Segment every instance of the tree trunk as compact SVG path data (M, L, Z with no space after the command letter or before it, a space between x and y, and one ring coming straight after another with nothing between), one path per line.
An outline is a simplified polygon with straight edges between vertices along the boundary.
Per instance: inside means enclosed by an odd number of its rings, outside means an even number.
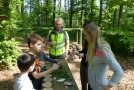
M93 12L94 0L92 0L91 3L91 8L90 19L92 22L93 18L92 19L93 15L92 17L93 13Z
M122 14L123 8L123 4L121 4L120 7L119 11L118 24L118 29L120 27L120 23Z
M55 10L56 4L56 0L54 0L53 12L53 19L52 22L54 26L55 23Z
M82 4L81 13L81 25L83 25L83 24L84 16L83 18L84 14L84 4L85 4L84 0L82 0Z
M73 11L73 0L71 0L70 8L69 21L69 27L72 27L72 23Z
M60 0L59 5L59 16L63 16L61 14L61 0Z
M99 20L98 25L101 25L102 19L102 14L103 6L103 2L104 1L100 0L100 9L99 16Z
M46 8L46 16L45 14L46 18L46 26L48 26L48 10ZM46 7L48 7L48 0L46 0Z
M115 9L114 12L113 22L113 26L116 26L117 18L117 9Z
M20 0L22 1L21 8L21 14L25 13L24 12L24 0Z
M79 27L79 23L77 22L79 22L78 15L79 15L76 9L75 13L76 17L76 26ZM78 8L78 0L76 0L76 6L74 7Z
M31 13L31 12L32 0L30 0L30 8L29 12Z
M37 13L37 18L38 16L37 21L37 26L40 26L40 10L38 10ZM40 0L37 0L38 8L40 7Z

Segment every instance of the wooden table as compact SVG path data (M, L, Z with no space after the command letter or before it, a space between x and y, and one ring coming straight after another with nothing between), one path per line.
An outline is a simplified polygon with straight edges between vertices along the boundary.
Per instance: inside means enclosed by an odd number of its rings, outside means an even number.
M53 81L52 79L52 86L53 90L78 90L78 88L76 83L73 77L68 65L66 60L58 60L62 66L62 67L67 73L69 77L70 78L68 78L63 82L58 82L55 80L53 79L56 77L52 77ZM67 82L65 81L74 82L74 85L70 86L66 86L65 87L64 82Z

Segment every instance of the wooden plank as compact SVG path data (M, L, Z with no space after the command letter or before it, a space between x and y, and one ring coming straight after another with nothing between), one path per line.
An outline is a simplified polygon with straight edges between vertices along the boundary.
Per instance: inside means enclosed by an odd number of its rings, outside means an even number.
M82 33L83 29L81 28L64 28L63 26L63 30L68 31L76 31L76 42L78 42L78 44L82 45ZM35 29L36 31L36 28L45 30L49 31L47 30L51 30L55 27L34 27L32 28L25 28L28 29Z
M56 77L52 77L53 81L52 79L52 86L53 90L78 90L77 84L76 83L73 77L68 65L66 60L58 60L62 66L63 70L67 71L67 73L69 77L70 78L68 78L63 82L57 82L54 78ZM64 86L64 82L66 82L66 81L70 82L74 82L74 85L70 86Z
M64 28L63 26L63 30L69 31L76 30L82 30L82 28ZM51 30L55 27L35 27L35 28L48 30Z

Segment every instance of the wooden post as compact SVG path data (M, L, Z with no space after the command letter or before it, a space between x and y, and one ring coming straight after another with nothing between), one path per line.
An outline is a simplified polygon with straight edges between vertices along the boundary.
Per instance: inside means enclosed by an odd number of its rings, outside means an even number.
M79 30L80 33L79 42L79 44L82 46L82 30L80 28L80 32ZM82 47L81 47L81 48L82 48Z
M79 32L80 31L76 30L76 42L79 43L78 40L79 36Z

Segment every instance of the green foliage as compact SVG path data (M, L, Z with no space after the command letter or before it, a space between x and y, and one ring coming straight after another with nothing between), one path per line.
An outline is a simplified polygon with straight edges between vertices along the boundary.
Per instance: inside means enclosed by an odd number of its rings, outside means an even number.
M21 17L20 19L21 15L20 10L21 0L2 0L3 4L0 4L0 11L2 6L3 12L2 12L3 14L4 10L8 13L4 13L4 16L10 18L8 19L1 18L3 19L0 22L0 29L1 27L0 34L0 63L7 65L9 68L12 67L13 63L17 60L16 59L21 52L21 50L16 46L20 43L18 42L16 42L15 39L12 38L16 36L14 35L20 30L20 26L19 28L17 24L19 20L20 21L21 21ZM7 8L6 9L4 5L7 4L6 7L9 7Z
M134 23L133 24L134 18L134 12L133 14L130 8L127 8L125 12L122 17L121 24L121 26L120 26L123 30L128 31L134 32L134 27L133 29Z
M36 28L34 32L38 34L44 38L47 38L47 36L49 32L49 30L43 29L38 28L37 30ZM50 28L50 30L51 30L51 29Z
M54 77L61 78L69 78L69 76L67 72L68 71L66 71L62 69L59 69L54 71L53 70L52 74Z
M3 16L7 15L8 17L9 13L8 10L9 12L9 6L8 8L9 2L8 4L9 0L0 0L0 15L5 15Z
M19 12L20 8L19 10L20 5L19 7L20 3L21 4L20 0L11 0L6 3L10 4L8 5L9 11L8 10L9 16L9 20L4 20L0 22L0 26L2 29L0 32L1 32L0 35L1 39L0 37L0 41L6 40L10 40L13 36L14 38L15 33L20 30L20 29L16 23L19 21L20 21L20 16L21 16Z
M130 54L134 53L134 33L132 32L125 32L120 30L114 29L111 29L103 31L103 34L107 42L108 41L109 42L114 52L117 53L128 55L132 55Z
M17 25L22 28L21 29L20 32L22 29L25 30L23 29L27 30L25 29L33 26L31 25L35 22L30 22L31 19L32 21L32 19L28 13L24 13L21 17L22 20L17 22ZM32 16L32 15L31 14L31 16Z
M16 24L12 23L12 21L4 21L6 20L2 21L0 26L4 29L2 31L1 29L0 37L1 37L0 41L6 40L9 39L14 36L15 32L17 32L18 27L17 26Z
M0 48L1 46L0 51L0 63L2 63L8 66L9 68L12 67L12 66L16 60L17 57L18 59L19 54L20 56L21 50L17 47L19 43L20 42L15 41L15 39L11 39L11 40L0 42Z

